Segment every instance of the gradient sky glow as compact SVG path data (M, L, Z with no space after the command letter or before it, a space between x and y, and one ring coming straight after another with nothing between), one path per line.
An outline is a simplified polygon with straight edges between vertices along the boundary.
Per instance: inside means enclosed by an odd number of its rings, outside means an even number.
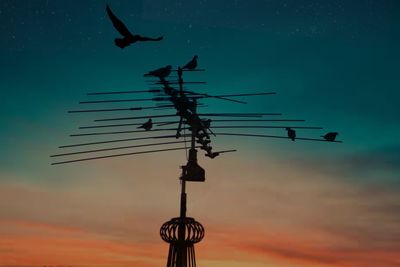
M199 65L207 69L204 73L191 74L190 80L207 80L207 86L190 88L212 94L276 91L278 95L246 99L251 104L246 106L213 100L208 101L207 112L283 112L286 119L307 119L306 125L325 127L322 131L298 130L298 136L316 137L328 131L339 131L342 144L265 139L218 137L212 140L217 150L236 148L238 152L224 155L213 160L201 156L198 163L206 169L206 183L188 184L188 215L194 217L206 227L206 237L196 247L198 267L400 267L400 144L399 140L400 58L400 2L393 0L291 0L139 1L118 0L100 1L32 0L0 0L0 96L3 101L0 107L1 144L0 165L0 266L27 266L60 265L84 267L164 267L169 246L160 239L158 231L162 223L178 215L179 168L186 160L183 151L102 160L51 167L51 154L60 153L57 146L88 140L69 137L80 126L93 124L93 118L112 117L116 114L78 116L67 114L67 110L82 108L77 102L88 98L85 93L92 91L147 89L142 73L162 66L183 64L195 54L199 55ZM117 34L104 13L106 3L135 32L152 36L164 35L165 39L158 43L137 44L122 50L112 44ZM276 130L263 130L267 134L283 134Z

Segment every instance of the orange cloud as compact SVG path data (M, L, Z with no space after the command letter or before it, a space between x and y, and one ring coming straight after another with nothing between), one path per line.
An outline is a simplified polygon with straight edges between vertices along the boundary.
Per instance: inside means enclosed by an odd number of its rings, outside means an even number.
M329 176L311 168L289 169L284 165L259 159L248 162L234 158L221 164L213 161L203 162L208 174L206 183L188 184L188 215L197 218L206 227L206 238L195 248L200 266L295 267L364 267L381 266L390 267L398 265L397 255L400 247L398 235L399 224L398 205L400 198L396 192L382 187L349 184L339 177ZM161 224L178 213L179 192L178 169L171 167L161 174L147 158L138 161L133 175L130 164L123 161L113 161L98 165L96 171L89 170L76 181L67 185L28 183L0 183L0 264L70 264L76 266L102 266L123 267L164 266L169 246L159 239L158 230ZM177 159L167 158L168 162L162 162L163 169Z
M14 229L8 234L2 234L0 238L0 262L4 265L62 265L85 266L136 266L140 263L140 266L149 267L159 266L162 261L163 263L166 246L156 245L123 242L114 240L105 239L104 237L92 234L79 229L41 223L17 221L9 221L0 223L3 231L5 227Z
M245 263L273 264L272 266L303 266L356 267L368 267L379 266L392 267L399 266L400 260L400 246L390 248L372 249L368 249L361 245L359 247L347 248L344 246L346 237L333 238L332 233L321 233L310 231L310 235L307 237L301 235L289 235L283 232L280 233L276 232L267 233L262 229L253 228L242 225L242 227L234 229L231 227L222 226L209 228L207 238L212 240L206 240L198 246L204 259L211 260L226 261L227 259Z

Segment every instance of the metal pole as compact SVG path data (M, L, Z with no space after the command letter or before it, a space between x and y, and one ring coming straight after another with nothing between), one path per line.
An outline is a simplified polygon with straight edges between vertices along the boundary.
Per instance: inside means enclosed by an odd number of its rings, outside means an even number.
M178 244L177 259L176 266L179 267L186 267L187 260L187 256L185 242L185 237L186 233L185 232L186 228L185 224L186 212L186 200L187 202L186 193L186 182L184 178L186 176L182 175L181 183L180 216L180 221L178 231ZM178 71L179 80L180 94L182 97L184 93L183 88L182 70L179 66ZM192 141L193 139L193 132L192 134Z
M185 179L182 179L181 182L181 200L180 215L181 219L184 219L186 216L186 183ZM179 79L179 84L181 97L184 93L183 90L183 81L182 76L183 72L181 67L178 67L178 71L177 71ZM190 148L194 149L193 144L195 144L193 138L193 130L192 133L192 137L191 135L192 141L192 147ZM184 237L184 228L183 230L183 239Z

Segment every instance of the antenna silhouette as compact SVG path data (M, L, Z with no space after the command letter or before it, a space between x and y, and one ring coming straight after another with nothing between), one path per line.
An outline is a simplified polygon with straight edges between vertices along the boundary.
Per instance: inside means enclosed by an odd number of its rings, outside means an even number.
M198 152L203 150L206 157L213 159L225 153L235 152L237 148L226 148L215 151L212 139L225 136L234 136L246 138L266 138L285 139L289 141L312 141L336 143L341 142L336 140L337 132L331 132L324 135L318 134L309 137L300 135L295 131L307 132L314 130L321 130L323 127L298 125L306 120L281 118L282 114L278 112L262 113L250 113L246 112L232 113L216 113L198 112L198 108L206 108L205 104L198 102L213 99L241 105L247 104L252 96L267 97L275 95L275 92L257 92L253 93L213 95L186 89L186 85L194 84L205 85L205 81L184 81L184 73L194 72L199 73L206 69L196 69L197 63L197 55L192 60L196 60L195 64L191 62L182 67L172 68L170 64L163 68L148 72L145 76L155 76L149 82L153 87L147 90L114 91L102 92L89 92L88 96L97 98L78 102L88 108L68 111L74 114L101 114L99 118L95 118L92 125L79 126L80 132L69 135L73 137L124 136L117 138L71 144L60 146L61 149L79 149L60 153L50 156L57 161L51 164L56 165L127 156L174 151L185 150L187 154L187 163L181 167L180 185L180 215L166 222L161 226L160 233L161 238L169 244L167 267L195 267L196 263L194 245L203 239L205 232L204 227L192 217L187 217L187 204L186 182L205 182L205 171L198 163ZM146 111L159 112L166 109L174 111L166 114L153 113L145 115L135 113ZM118 103L135 106L104 108L104 105ZM282 134L259 133L259 130L277 129ZM131 98L138 94L154 94L150 97ZM177 73L176 80L169 80L169 73ZM98 99L98 97L115 96L119 97L111 99ZM140 102L153 102L154 106L147 104L141 107ZM102 147L107 144L119 144L115 146ZM157 135L161 132L170 132L166 135ZM134 143L145 140L151 140L145 143ZM120 116L121 112L128 114Z

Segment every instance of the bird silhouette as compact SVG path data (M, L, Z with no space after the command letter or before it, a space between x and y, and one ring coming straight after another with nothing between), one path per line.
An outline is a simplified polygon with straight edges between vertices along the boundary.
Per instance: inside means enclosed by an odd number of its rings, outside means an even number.
M293 141L295 141L296 135L296 131L289 127L287 127L286 130L287 130L288 138L289 138Z
M203 119L205 120L201 120L202 125L203 123L204 128L209 128L211 125L211 121L213 120L209 119Z
M197 66L197 60L198 56L196 54L192 59L192 60L187 63L182 69L194 70Z
M323 137L325 140L330 141L335 141L336 137L338 134L337 132L330 132L328 133L323 136L320 137Z
M136 128L142 128L147 131L151 130L153 125L152 119L150 117L149 120L140 126Z
M153 38L143 36L131 33L121 20L116 17L113 13L108 5L107 4L106 10L109 17L112 22L112 23L115 28L123 37L124 38L115 38L115 45L121 48L122 49L131 44L135 43L139 41L159 41L163 39L163 37Z
M159 79L163 79L170 75L172 67L171 65L167 65L167 66L151 71L147 72L149 73L144 74L145 77L150 76L158 77Z

